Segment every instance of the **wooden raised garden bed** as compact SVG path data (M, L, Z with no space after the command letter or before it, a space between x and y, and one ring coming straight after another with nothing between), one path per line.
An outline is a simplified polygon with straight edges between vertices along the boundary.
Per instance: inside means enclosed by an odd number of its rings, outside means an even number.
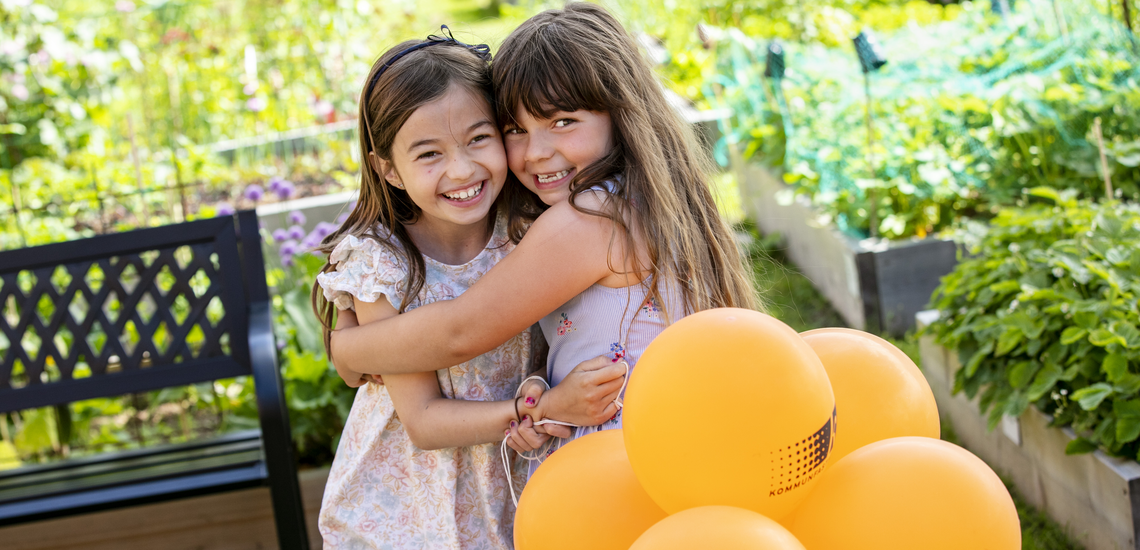
M953 242L935 238L894 241L871 239L858 240L831 226L817 223L818 213L808 204L798 201L782 205L777 196L790 187L768 170L734 155L732 162L738 181L744 209L765 234L776 232L785 238L787 256L812 282L851 327L874 332L884 331L900 336L913 327L915 314L926 308L940 278L950 272L957 263L957 247Z
M1065 448L1076 436L1070 429L1049 427L1051 417L1030 406L1019 418L1006 417L998 428L988 432L986 420L979 411L977 401L968 399L964 394L951 395L955 372L962 367L955 352L936 344L932 335L924 335L920 341L921 366L937 400L941 417L950 421L962 445L980 457L1002 475L1008 476L1027 500L1066 527L1071 535L1089 550L1140 550L1140 463L1108 456L1100 451L1081 455L1065 455ZM931 310L916 315L919 327L929 325L939 317L937 311Z

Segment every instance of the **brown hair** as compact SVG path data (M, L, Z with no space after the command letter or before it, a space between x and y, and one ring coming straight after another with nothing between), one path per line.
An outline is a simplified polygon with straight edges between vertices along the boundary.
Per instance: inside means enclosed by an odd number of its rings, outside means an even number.
M398 309L402 313L421 292L426 276L424 259L405 227L419 220L421 211L404 190L393 188L372 167L368 156L371 151L384 160L390 160L393 142L398 132L410 116L420 107L444 96L452 85L459 85L494 104L489 64L468 47L454 42L434 44L412 51L408 49L427 42L412 40L396 45L379 57L370 70L359 105L358 122L362 174L358 200L343 224L323 240L317 250L328 255L346 235L374 239L404 261L407 271L403 300ZM510 175L488 219L494 225L497 210L507 209L513 241L518 242L523 228L541 212L533 204L538 200ZM330 339L335 319L335 306L325 300L319 284L314 283L311 293L312 307L322 324L325 347L331 358ZM334 270L334 266L326 261L320 273ZM378 224L384 234L377 234Z
M634 240L625 216L633 216L648 248L651 266L634 265L638 272L649 271L653 282L652 294L662 305L659 282L663 280L679 282L687 309L694 312L716 307L761 308L731 230L718 213L710 188L711 161L700 146L690 126L683 122L667 101L657 79L632 38L609 12L595 4L571 1L563 10L546 10L523 23L503 41L492 67L500 123L514 122L518 107L538 118L550 118L557 111L585 110L610 114L615 145L607 155L577 174L570 186L570 202L580 212L607 217L625 230L627 250L634 250ZM613 200L606 201L605 211L593 211L577 206L578 195L608 180L612 182Z

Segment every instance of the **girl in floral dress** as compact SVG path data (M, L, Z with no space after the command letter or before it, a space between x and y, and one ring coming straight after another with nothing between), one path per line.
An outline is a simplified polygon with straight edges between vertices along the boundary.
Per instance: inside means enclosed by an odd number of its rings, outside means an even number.
M509 229L529 221L525 190L509 179L502 142L492 107L489 55L485 46L467 46L448 36L402 43L385 53L373 66L360 102L360 136L364 168L359 201L342 227L321 245L330 256L314 287L314 303L328 334L337 310L352 310L364 325L436 302L454 299L515 248ZM499 461L498 443L520 419L516 389L527 370L529 336L521 329L498 345L436 370L385 377L384 384L363 384L359 376L354 379L359 389L338 447L323 498L318 525L327 549L345 548L506 550L512 548L513 513L508 507L508 482ZM535 433L536 445L549 436Z
M732 233L717 211L709 185L708 164L692 131L670 106L636 42L604 8L585 2L570 2L564 9L547 11L530 18L506 38L493 65L497 106L511 172L549 207L532 224L513 252L457 299L430 304L400 317L335 332L331 344L338 367L350 372L388 375L421 371L461 361L491 349L538 320L550 345L547 378L552 388L543 393L543 385L534 382L523 395L542 397L532 411L534 418L550 418L578 425L574 438L599 429L620 428L620 379L596 387L607 394L602 406L563 407L564 413L546 409L549 404L562 403L568 387L576 387L574 366L591 357L632 368L651 340L672 322L691 312L717 307L758 307L756 297ZM531 420L512 430L511 441L530 441L535 434Z

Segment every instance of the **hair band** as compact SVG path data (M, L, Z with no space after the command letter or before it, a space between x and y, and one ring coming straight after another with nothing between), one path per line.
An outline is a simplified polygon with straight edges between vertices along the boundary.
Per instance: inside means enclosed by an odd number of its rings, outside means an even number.
M369 82L362 97L362 102L367 102L381 75L398 60L410 53L436 44L452 44L464 47L486 62L490 62L492 58L489 45L483 44L472 45L461 42L455 39L447 25L441 25L440 32L446 36L434 35L429 35L425 41L413 45L399 52L378 69ZM370 133L370 128L367 118L367 109L363 109L367 129ZM371 149L374 150L370 134L369 144Z

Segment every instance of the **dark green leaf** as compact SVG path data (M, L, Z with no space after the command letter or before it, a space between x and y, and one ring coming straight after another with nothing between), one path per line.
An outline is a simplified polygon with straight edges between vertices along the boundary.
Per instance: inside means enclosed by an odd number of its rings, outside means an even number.
M1069 351L1069 346L1063 344L1055 340L1041 355L1040 358L1043 363L1055 363L1059 365L1063 363Z
M1124 395L1132 395L1140 391L1140 376L1130 373L1128 373L1121 376L1119 380L1115 382L1115 388L1117 393Z
M1121 443L1128 443L1140 437L1140 417L1118 417L1116 425L1116 440Z
M1065 369L1059 380L1069 382L1073 381L1081 372L1082 365L1079 363L1071 366Z
M1108 377L1109 381L1115 383L1119 381L1124 375L1128 373L1128 360L1124 355L1118 354L1111 354L1106 356L1102 364L1102 370Z
M1009 382L1014 388L1019 389L1023 388L1028 385L1040 366L1037 362L1023 361L1012 366L1009 370Z
M1019 417L1028 407L1030 403L1027 394L1020 392L1016 392L1007 399L1004 411L1006 415L1014 417Z
M1015 327L1009 327L999 336L997 347L995 353L995 357L1000 357L1007 354L1018 346L1024 340L1024 335L1022 331Z
M1091 441L1084 438L1079 437L1071 441L1066 445L1065 454L1070 455L1084 454L1092 452L1097 449L1097 445Z
M1106 416L1101 421L1092 435L1094 441L1098 441L1101 446L1112 448L1116 445L1116 428L1115 430L1116 418L1113 416Z
M1116 430L1116 440L1120 443L1128 443L1137 439L1140 435L1140 400L1134 399L1131 400L1114 402L1113 407L1114 413L1117 417Z
M991 339L981 346L968 361L964 368L967 377L971 377L975 374L981 363L993 351L994 343Z
M1035 319L1026 313L1020 311L1006 317L1003 324L1018 328L1027 339L1035 339L1039 337L1044 328L1044 322L1041 318ZM1002 349L999 340L999 355L1001 355L1000 350Z
M1027 391L1027 395L1031 401L1035 401L1045 395L1052 390L1057 381L1061 378L1063 372L1059 364L1047 364L1037 373L1032 384Z

